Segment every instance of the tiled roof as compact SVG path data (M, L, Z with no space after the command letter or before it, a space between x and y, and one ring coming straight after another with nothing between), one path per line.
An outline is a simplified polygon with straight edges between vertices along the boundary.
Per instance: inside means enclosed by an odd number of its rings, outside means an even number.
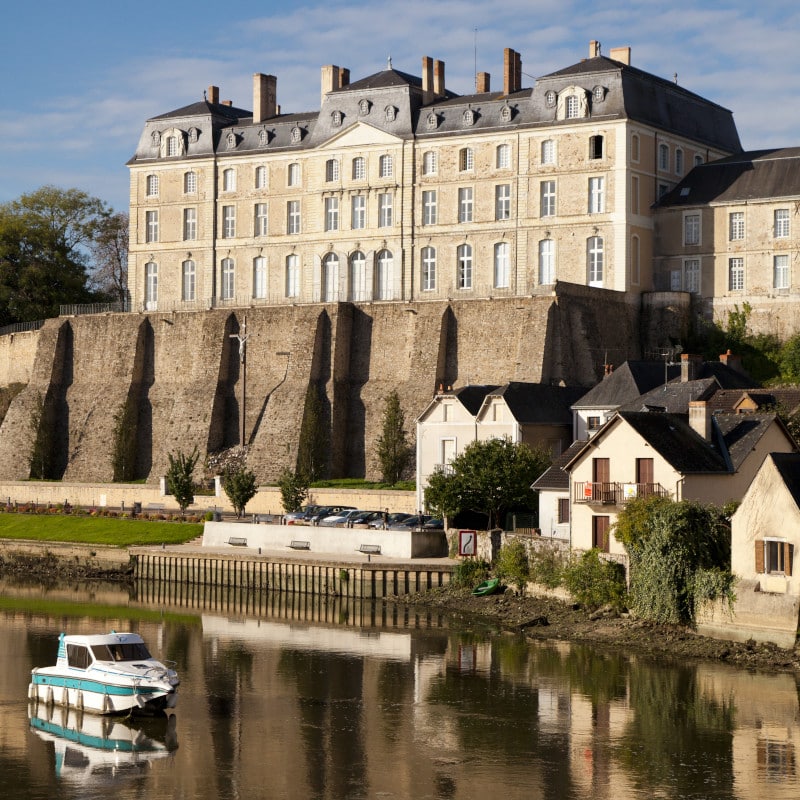
M591 408L602 407L617 408L623 404L634 400L654 388L665 383L665 367L664 362L628 360L608 375L573 404L573 408ZM678 367L669 367L667 373L667 377L674 377L677 373Z
M532 484L532 488L537 490L562 491L569 491L569 473L565 471L564 466L587 444L586 440L579 440L574 442L558 456L554 458L550 467Z
M521 424L558 424L571 425L572 417L570 410L571 404L584 394L585 389L580 387L566 387L524 382L511 382L487 394L503 397L515 420Z
M715 390L719 388L715 378L709 377L703 379L683 382L675 380L665 385L660 386L621 406L619 410L630 411L642 411L655 410L672 413L688 414L688 405L690 401L703 400L713 395Z

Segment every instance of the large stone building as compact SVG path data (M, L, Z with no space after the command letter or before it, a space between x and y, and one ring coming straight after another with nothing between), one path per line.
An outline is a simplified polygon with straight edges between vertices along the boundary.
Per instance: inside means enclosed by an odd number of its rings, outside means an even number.
M674 84L631 66L629 48L612 49L608 58L593 41L587 59L537 79L533 88L522 88L520 54L506 49L502 90L491 91L488 73L477 75L475 95L458 96L446 88L444 62L423 57L421 78L392 68L351 83L348 69L323 66L320 109L305 113L282 113L277 101L277 78L255 74L252 112L219 100L219 88L212 86L203 100L147 120L130 167L130 291L134 310L172 310L282 303L447 300L529 295L557 280L636 294L652 290L653 222L651 206L695 165L741 151L731 112Z

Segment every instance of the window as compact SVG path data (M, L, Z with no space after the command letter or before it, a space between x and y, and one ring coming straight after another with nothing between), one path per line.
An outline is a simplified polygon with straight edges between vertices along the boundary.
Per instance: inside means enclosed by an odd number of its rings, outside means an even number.
M350 256L349 263L349 268L350 274L349 279L350 295L349 300L356 302L363 302L369 299L367 295L366 268L366 259L364 253L360 251L356 251Z
M610 546L610 520L609 516L603 515L596 515L592 517L592 547L597 549L602 552L609 552Z
M222 207L223 225L222 238L234 238L236 234L236 229L235 206L229 205Z
M472 187L463 187L458 189L458 219L459 223L468 223L473 221L473 191Z
M501 242L494 245L494 288L509 288L510 266L510 247L508 242Z
M261 237L268 235L268 207L266 203L257 203L254 207L254 235Z
M631 138L631 158L632 162L639 162L640 158L640 140L638 134L633 134Z
M287 234L299 234L301 231L301 225L300 202L297 200L287 202Z
M574 95L566 96L565 103L565 119L572 119L580 117L580 107L579 98Z
M169 157L173 157L179 155L179 146L177 137L173 136L168 136L166 142L166 155Z
M631 213L635 214L639 213L639 176L631 176Z
M196 266L194 260L187 260L182 263L182 300L190 302L196 300Z
M703 157L700 155L695 155L694 159L694 163L695 167L698 166L702 165L704 162Z
M421 272L422 283L421 287L424 292L436 289L436 252L435 248L429 247L424 247L421 252L421 263L422 267Z
M464 148L459 151L459 171L471 171L474 167L474 161L473 150L470 148Z
M640 240L638 235L633 235L631 238L631 260L630 279L632 285L639 285L641 277L640 246Z
M393 197L392 193L382 193L378 195L378 227L391 227L393 223Z
M549 239L540 240L539 245L539 285L549 285L555 282L555 277L554 240Z
M223 191L228 192L236 191L236 174L234 169L229 168L223 171Z
M667 144L661 143L658 148L658 169L664 171L669 171L669 148Z
M684 215L684 245L700 245L700 214L693 213Z
M300 167L299 163L292 163L288 165L287 174L287 185L291 187L300 185Z
M147 176L146 183L146 195L149 197L157 196L159 192L159 179L158 175L152 174Z
M267 187L267 170L265 166L258 166L255 171L255 189L263 189Z
M224 258L221 263L221 298L224 300L230 300L234 298L235 278L234 261L230 258Z
M601 420L600 416L589 416L587 419L587 430L598 430L601 426Z
M603 260L604 254L603 247L604 245L602 237L594 236L587 239L587 255L588 281L590 286L603 286Z
M364 157L355 157L352 162L352 180L364 180L366 177L366 163Z
M744 259L739 257L729 259L728 272L728 289L732 291L744 290Z
M589 213L602 213L605 211L604 202L604 177L594 177L589 179L589 186L588 209Z
M378 253L376 261L375 292L376 300L389 300L393 299L392 285L393 269L393 257L391 252L384 249Z
M554 164L556 159L555 156L555 142L551 138L542 142L541 147L541 164Z
M682 175L684 171L684 155L682 150L678 148L675 152L675 173L678 175Z
M472 247L467 244L462 244L457 249L457 289L472 289Z
M299 294L299 256L294 253L286 257L285 293L286 297L297 297Z
M329 159L326 163L326 176L325 178L326 182L333 182L339 180L339 162L335 159Z
M322 272L321 277L321 302L328 302L338 300L338 286L339 260L337 255L333 253L329 253L323 258L321 268Z
M540 217L546 217L555 215L556 205L556 185L554 180L542 181L540 187Z
M771 539L755 540L756 566L756 573L779 573L792 576L793 547L790 543L782 539Z
M684 262L684 290L693 293L699 293L701 288L700 283L700 259L686 259Z
M658 183L657 194L659 201L669 190L669 186L664 183Z
M773 285L775 289L789 289L789 256L785 254L774 256L774 262L773 275L774 273Z
M366 195L354 195L351 199L351 229L361 229L366 227Z
M495 187L495 220L507 220L511 218L511 188L510 184L500 184Z
M197 237L197 210L194 208L185 208L183 211L183 240L195 240Z
M435 190L429 190L422 193L423 213L423 225L433 225L437 223L437 194Z
M569 498L558 498L557 503L557 524L565 524L570 522L570 502Z
M590 136L589 145L589 160L603 159L603 136L601 135Z
M325 212L324 225L325 231L335 231L339 229L339 197L327 197L324 202L325 208Z
M431 175L437 173L437 153L434 151L426 151L423 155L423 175Z
M153 310L157 307L158 291L158 267L156 263L152 262L145 263L145 306L147 310Z
M510 167L511 153L510 145L506 144L497 145L496 152L496 169L506 169Z
M159 242L159 232L158 228L159 224L158 219L158 211L146 211L146 242Z
M790 232L789 225L789 209L776 209L774 212L774 238L784 238L788 237Z
M382 155L379 160L379 178L388 178L393 176L393 160L391 155Z
M729 214L729 239L731 241L744 239L745 233L745 225L744 212L733 212Z
M264 299L267 295L267 263L266 258L260 256L253 259L253 298L258 299Z
M184 174L184 193L188 194L192 194L196 193L197 189L197 175L194 171L189 171Z

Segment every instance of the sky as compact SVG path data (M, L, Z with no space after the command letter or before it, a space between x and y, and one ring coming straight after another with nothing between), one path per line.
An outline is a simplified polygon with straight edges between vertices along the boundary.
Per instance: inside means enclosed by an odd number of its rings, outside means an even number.
M0 105L0 203L12 200L45 184L81 189L105 201L116 211L128 210L128 161L133 154L146 119L201 100L208 85L220 86L220 99L231 99L235 106L251 109L253 72L277 75L277 97L283 112L316 111L320 104L320 67L329 63L349 68L352 82L384 69L390 56L395 69L419 76L423 55L445 61L447 88L463 95L473 91L475 71L492 73L492 90L502 88L502 49L509 46L521 53L524 88L537 78L587 58L590 39L600 41L604 55L614 47L631 46L633 65L678 84L733 111L744 149L800 145L800 106L796 76L800 73L800 4L794 0L661 2L652 0L443 0L299 1L239 0L234 3L177 0L153 5L122 0L42 0L12 4L0 28L0 52L3 56Z

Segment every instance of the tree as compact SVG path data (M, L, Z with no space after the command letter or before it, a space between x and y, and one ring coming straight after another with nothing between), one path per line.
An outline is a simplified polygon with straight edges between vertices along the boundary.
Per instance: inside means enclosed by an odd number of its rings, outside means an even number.
M113 417L114 422L112 459L113 477L113 482L123 482L135 479L136 465L136 451L137 441L136 437L137 405L130 396L120 407Z
M187 507L194 502L194 486L193 473L199 457L196 446L188 456L179 451L176 456L168 453L169 467L166 476L167 489L175 498L183 515Z
M304 413L299 436L297 464L297 472L307 476L310 483L325 477L328 459L329 445L329 438L324 417L324 409L318 384L311 382L308 387L305 400Z
M308 480L302 473L290 471L287 467L281 473L278 482L281 495L282 507L286 513L297 511L301 508L308 496Z
M255 476L253 472L244 467L226 473L223 477L222 485L225 492L234 508L237 518L241 518L250 499L256 494L257 488Z
M380 462L383 482L393 485L400 481L405 473L411 458L412 451L407 439L404 416L397 391L393 390L387 397L384 411L382 432L377 441L378 458Z
M505 512L512 509L534 509L536 505L536 493L530 486L547 468L551 462L550 453L541 448L532 449L524 443L513 443L507 438L472 442L451 462L452 474L432 475L425 493L425 502L428 507L452 513L467 510L471 510L488 514L490 527L499 524Z
M92 243L111 212L102 201L76 189L63 190L53 186L46 186L0 206L0 324L41 319L58 315L60 304L92 302L96 297L88 287L88 270Z
M128 213L118 212L100 220L91 248L94 262L91 280L95 290L121 303L124 309L127 298L129 220Z

